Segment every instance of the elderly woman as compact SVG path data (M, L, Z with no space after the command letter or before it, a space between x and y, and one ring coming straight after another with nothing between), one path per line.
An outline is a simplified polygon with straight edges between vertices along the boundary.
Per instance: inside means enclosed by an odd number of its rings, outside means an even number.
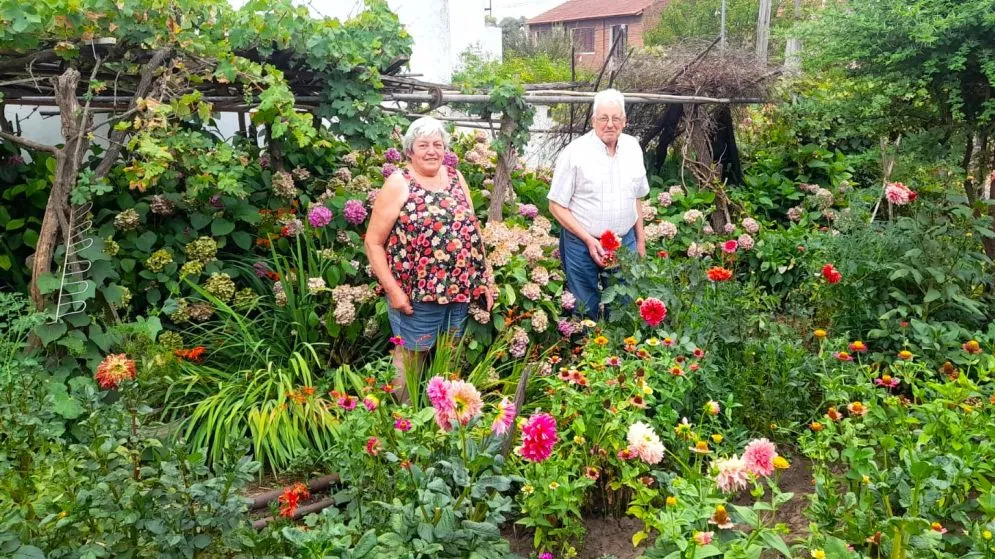
M404 366L432 347L439 332L461 335L467 319L469 303L476 300L484 304L489 312L493 304L493 277L486 264L480 226L474 212L468 186L463 176L454 168L447 168L443 163L450 137L440 121L424 116L412 123L403 139L403 151L408 163L387 178L376 198L365 239L366 256L386 295L389 321L394 335L403 341L395 348L394 362L399 372L395 384L404 388Z

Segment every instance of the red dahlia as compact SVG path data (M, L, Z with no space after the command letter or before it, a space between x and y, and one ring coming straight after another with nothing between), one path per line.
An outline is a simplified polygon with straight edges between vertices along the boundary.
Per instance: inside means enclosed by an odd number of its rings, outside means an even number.
M721 267L711 267L706 273L709 280L715 282L727 281L731 279L733 274L731 270Z
M613 252L619 249L621 245L620 241L616 234L610 230L606 230L600 237L600 243L603 249L609 252Z
M666 317L667 313L667 309L664 303L660 300L654 297L650 297L645 299L639 308L640 315L647 324L652 327L658 326Z

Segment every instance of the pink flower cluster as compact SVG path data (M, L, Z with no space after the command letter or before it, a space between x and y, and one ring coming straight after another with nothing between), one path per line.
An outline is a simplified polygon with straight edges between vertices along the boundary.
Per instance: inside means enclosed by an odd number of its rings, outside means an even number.
M778 456L775 444L765 438L761 438L748 442L741 459L737 454L729 458L717 459L713 464L713 468L717 470L716 483L723 492L732 492L746 488L749 482L749 476L766 477L770 476L775 470L775 460Z
M556 421L552 416L546 413L536 413L522 424L522 445L515 451L526 460L533 462L542 462L549 458L557 440Z
M479 391L470 383L460 380L448 381L439 376L435 376L428 382L427 393L430 401L435 411L435 419L440 428L447 431L451 429L453 420L464 426L480 415L483 403Z
M885 190L885 196L891 204L898 205L905 205L913 201L917 198L917 194L902 183L898 182L891 182L886 185Z
M324 206L318 205L311 209L308 214L308 220L311 226L315 228L321 228L327 226L332 221L333 215L331 210Z

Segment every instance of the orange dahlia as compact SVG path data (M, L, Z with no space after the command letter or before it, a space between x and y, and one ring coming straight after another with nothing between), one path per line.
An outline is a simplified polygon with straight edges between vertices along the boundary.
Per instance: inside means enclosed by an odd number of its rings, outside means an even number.
M123 354L111 354L105 357L103 361L99 364L96 372L95 377L101 389L109 390L118 388L120 383L127 380L134 380L136 376L136 363Z

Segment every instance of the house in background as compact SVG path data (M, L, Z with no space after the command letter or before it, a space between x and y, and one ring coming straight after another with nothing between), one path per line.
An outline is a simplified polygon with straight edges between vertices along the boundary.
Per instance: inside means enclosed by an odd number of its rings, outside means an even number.
M622 57L629 47L642 47L644 43L644 32L655 25L663 8L667 5L667 0L569 0L527 21L529 33L534 40L558 27L565 29L573 39L576 65L598 71L609 56ZM620 37L615 51L610 52L616 37Z

